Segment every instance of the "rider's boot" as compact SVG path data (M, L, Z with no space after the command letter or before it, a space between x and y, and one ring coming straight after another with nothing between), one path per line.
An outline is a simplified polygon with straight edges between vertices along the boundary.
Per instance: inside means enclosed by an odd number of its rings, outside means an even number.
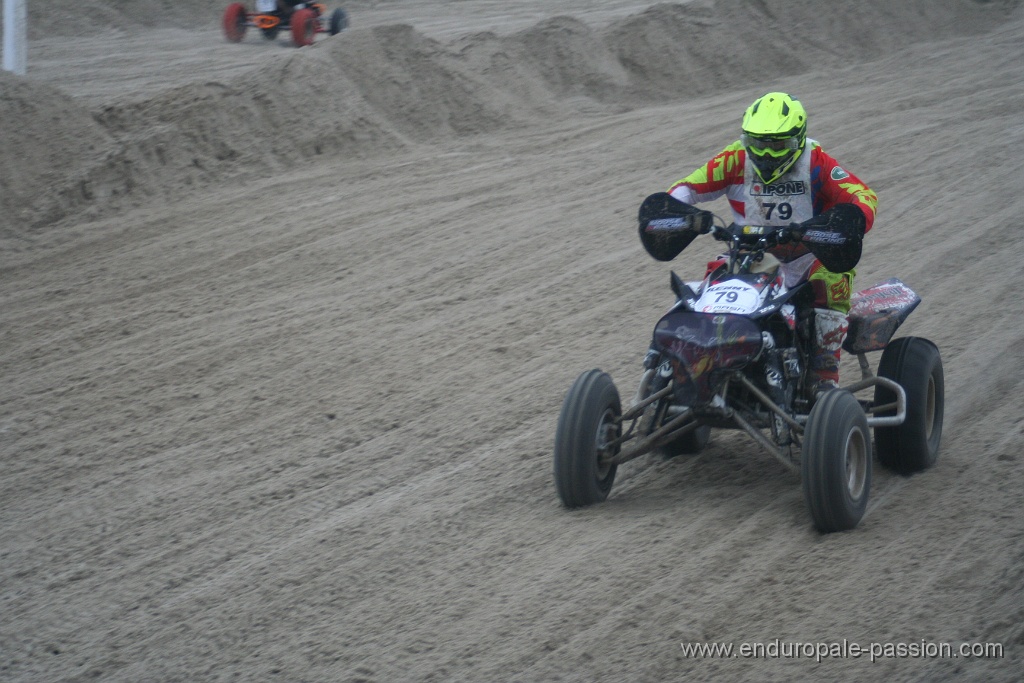
M817 397L830 389L838 388L839 384L840 351L847 334L849 323L845 313L829 309L815 308L815 332L811 352L811 395Z

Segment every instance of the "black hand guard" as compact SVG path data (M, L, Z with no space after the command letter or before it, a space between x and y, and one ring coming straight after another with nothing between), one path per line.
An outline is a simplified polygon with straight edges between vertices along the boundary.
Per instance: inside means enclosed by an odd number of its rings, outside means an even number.
M853 204L840 204L805 222L801 226L803 242L827 270L838 273L852 270L860 260L862 249L862 242L866 226L866 218L861 209Z
M710 231L713 215L676 199L667 193L658 193L648 196L640 207L638 216L640 239L647 252L658 261L670 261L683 251L698 234L705 234Z

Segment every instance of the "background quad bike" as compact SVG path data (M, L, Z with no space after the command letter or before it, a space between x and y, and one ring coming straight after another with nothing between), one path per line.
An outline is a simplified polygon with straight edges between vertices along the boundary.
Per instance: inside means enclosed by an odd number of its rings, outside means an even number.
M226 8L222 24L225 37L230 42L241 42L249 25L258 28L266 40L274 40L282 29L290 30L294 44L299 47L313 44L316 33L323 32L335 35L345 29L348 25L347 15L343 9L337 7L328 17L326 5L322 3L310 3L304 8L295 10L290 16L281 16L279 12L250 12L242 2L233 2Z

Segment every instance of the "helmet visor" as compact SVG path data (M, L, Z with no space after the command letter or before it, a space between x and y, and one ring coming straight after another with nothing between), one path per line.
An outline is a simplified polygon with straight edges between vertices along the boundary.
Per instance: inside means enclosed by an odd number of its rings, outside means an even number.
M791 136L787 137L777 138L757 136L746 133L742 133L741 139L742 145L758 156L766 156L781 157L787 154L789 151L799 149L801 142L799 138Z

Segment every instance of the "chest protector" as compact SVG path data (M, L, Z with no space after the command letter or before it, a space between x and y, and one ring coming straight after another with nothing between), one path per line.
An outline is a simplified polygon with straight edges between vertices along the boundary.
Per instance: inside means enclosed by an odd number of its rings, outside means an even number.
M804 150L791 169L770 185L763 184L748 154L745 164L742 200L745 206L744 223L752 225L783 227L793 223L800 223L813 217L813 205L810 172L810 159L814 142L807 138Z

